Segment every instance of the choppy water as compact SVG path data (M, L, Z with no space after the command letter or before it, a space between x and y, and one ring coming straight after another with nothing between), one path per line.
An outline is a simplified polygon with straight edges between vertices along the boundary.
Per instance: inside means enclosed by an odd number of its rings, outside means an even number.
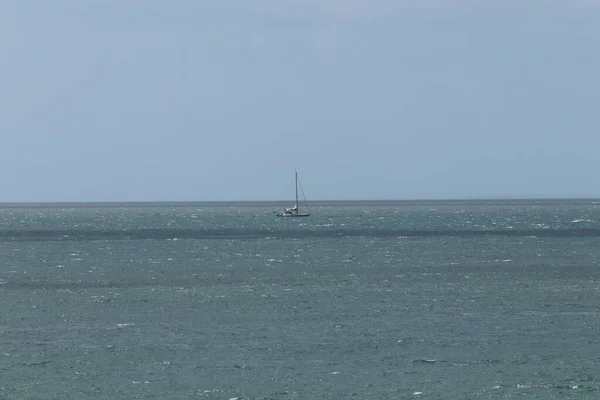
M179 399L414 399L600 399L600 210L594 201L504 201L316 205L309 219L275 219L272 205L201 205L10 207L0 208L0 399Z

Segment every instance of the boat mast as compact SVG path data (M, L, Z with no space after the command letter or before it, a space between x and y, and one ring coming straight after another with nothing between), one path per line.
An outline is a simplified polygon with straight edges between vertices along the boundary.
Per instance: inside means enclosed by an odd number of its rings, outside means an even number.
M295 187L296 193L296 199L295 206L297 210L298 208L298 182L297 171L295 171L295 183L296 189Z

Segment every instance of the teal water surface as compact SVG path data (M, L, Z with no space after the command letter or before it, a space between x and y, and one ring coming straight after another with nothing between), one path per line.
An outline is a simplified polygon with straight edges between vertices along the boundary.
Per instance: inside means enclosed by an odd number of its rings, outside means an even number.
M5 206L0 211L0 399L343 399L480 399L597 399L600 395L600 212L596 201L546 201L327 203L313 205L311 218L275 218L273 204L193 204Z

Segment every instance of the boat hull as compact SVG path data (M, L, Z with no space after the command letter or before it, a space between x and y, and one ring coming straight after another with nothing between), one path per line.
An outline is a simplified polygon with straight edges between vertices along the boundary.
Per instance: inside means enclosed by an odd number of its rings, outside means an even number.
M302 217L306 217L310 216L310 213L302 214L291 214L277 213L276 216L278 217L295 218Z

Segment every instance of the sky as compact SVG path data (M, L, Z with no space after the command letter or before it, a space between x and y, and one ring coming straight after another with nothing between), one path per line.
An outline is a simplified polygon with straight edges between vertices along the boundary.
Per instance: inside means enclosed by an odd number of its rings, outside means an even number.
M600 2L593 0L243 0L221 1L175 0L4 0L0 8L0 202L173 201L226 201L285 200L294 198L294 170L298 171L307 200L363 200L555 197L600 197Z

